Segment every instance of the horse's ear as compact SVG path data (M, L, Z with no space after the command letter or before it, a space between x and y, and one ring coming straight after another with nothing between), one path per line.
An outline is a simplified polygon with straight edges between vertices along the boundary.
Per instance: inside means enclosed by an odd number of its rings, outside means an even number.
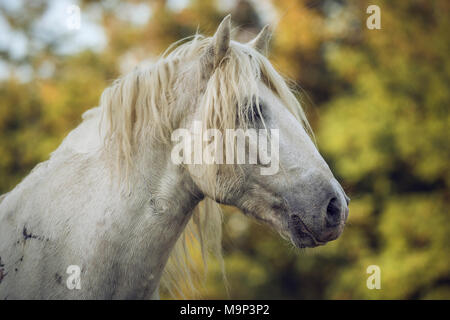
M214 36L214 67L217 67L225 56L227 52L230 45L231 33L231 15L229 14L223 19L218 28Z
M267 53L270 40L271 36L271 32L269 26L270 25L265 25L264 27L256 37L252 40L247 43L247 44L263 54Z
M206 65L210 66L214 69L219 66L220 63L226 55L230 45L231 31L231 15L227 15L222 21L219 26L213 37L213 41L211 45L207 50L203 59Z

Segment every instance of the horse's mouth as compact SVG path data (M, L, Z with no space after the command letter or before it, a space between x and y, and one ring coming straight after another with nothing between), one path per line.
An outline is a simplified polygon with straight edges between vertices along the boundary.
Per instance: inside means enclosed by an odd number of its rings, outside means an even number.
M301 248L311 248L326 244L328 242L318 240L316 236L311 232L298 215L294 215L290 217L289 225L291 232L291 240L296 247Z

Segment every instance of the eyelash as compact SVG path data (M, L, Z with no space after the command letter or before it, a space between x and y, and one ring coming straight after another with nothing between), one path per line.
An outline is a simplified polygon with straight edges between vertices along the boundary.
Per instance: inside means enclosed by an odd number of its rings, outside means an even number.
M261 101L257 101L259 102L259 106L256 102L254 98L251 105L251 106L249 109L248 119L253 122L257 122L261 120L261 118L263 115L263 105Z
M247 110L246 120L250 123L257 124L255 123L261 122L261 117L264 117L263 108L263 104L260 100L259 102L259 109L257 105L255 99L253 99L253 101L249 108ZM258 113L258 108L259 110L259 112Z
M253 121L259 121L261 120L262 112L262 108L260 103L259 106L255 104L252 104L251 109L252 111Z

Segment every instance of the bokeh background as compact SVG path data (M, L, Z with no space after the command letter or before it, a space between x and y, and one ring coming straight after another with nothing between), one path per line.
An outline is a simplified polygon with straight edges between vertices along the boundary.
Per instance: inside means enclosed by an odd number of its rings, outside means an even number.
M102 91L118 76L130 70L141 61L153 62L173 41L200 32L211 36L223 16L231 12L237 40L249 40L266 22L275 27L269 57L279 71L300 86L299 94L316 134L319 149L352 199L348 225L341 238L324 247L303 251L296 250L268 228L248 219L232 208L225 208L223 245L231 298L300 299L450 299L449 200L449 164L450 2L446 0L375 1L311 0L254 0L212 1L200 0L106 1L59 0L51 1L0 0L0 194L9 191L39 162L47 159L68 132L78 124L84 111L97 105ZM212 260L208 278L201 290L202 298L227 298L218 265ZM381 7L381 31L366 28L367 8L371 3ZM378 265L381 270L381 290L369 290L366 286L368 265ZM77 22L77 7L81 9Z

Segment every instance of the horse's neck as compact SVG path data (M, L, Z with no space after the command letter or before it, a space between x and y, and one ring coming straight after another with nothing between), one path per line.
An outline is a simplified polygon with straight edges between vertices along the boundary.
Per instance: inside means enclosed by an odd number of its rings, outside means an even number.
M149 150L138 157L130 178L139 182L135 191L132 184L132 207L137 203L146 203L141 210L136 211L129 221L129 230L133 230L134 238L129 240L129 255L126 259L129 273L135 275L133 279L127 279L128 283L135 281L134 288L129 288L132 293L139 291L140 286L146 286L142 291L143 295L155 292L170 253L183 230L191 217L192 211L199 201L199 197L188 174L179 166L174 165L170 159L170 149L163 145L151 145L141 146L139 150ZM149 279L149 283L142 283L143 278Z
M126 276L122 281L127 284L123 291L116 290L117 297L130 297L129 293L138 297L150 294L157 288L163 269L166 263L170 252L191 216L191 212L198 202L200 198L189 176L184 169L172 163L170 159L170 148L163 144L149 144L138 147L138 150L146 150L135 157L132 171L129 176L130 193L121 195L119 199L115 201L113 210L115 214L111 215L110 225L120 226L113 229L108 237L117 239L120 249L119 253L112 251L110 255L118 255L119 261L113 261L125 269ZM91 152L95 153L99 143L97 115L83 122L67 139L65 147L80 152ZM86 131L90 131L91 139L86 139ZM117 198L119 192L108 197L112 199ZM117 259L112 256L108 259Z
M132 201L134 204L139 202L146 203L141 210L134 211L134 216L128 220L129 226L125 228L133 232L133 239L129 238L127 258L123 257L130 274L134 274L134 279L127 279L128 283L135 281L135 288L130 288L131 292L139 291L139 286L145 286L143 293L147 294L156 291L157 287L171 250L191 217L191 213L198 201L186 187L187 183L186 177L168 162L165 167L156 162L154 167L149 167L145 176L146 183L148 187L147 191L139 190ZM149 279L148 283L141 283L144 278Z

